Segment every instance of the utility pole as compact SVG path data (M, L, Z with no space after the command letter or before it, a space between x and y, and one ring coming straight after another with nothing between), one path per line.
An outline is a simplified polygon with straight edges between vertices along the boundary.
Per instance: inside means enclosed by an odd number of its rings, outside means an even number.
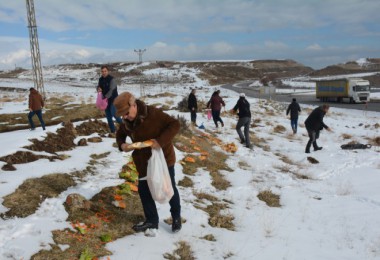
M33 73L34 86L42 95L45 99L45 93L43 80L41 62L39 46L37 30L37 26L35 17L34 0L26 0L27 14L30 43L31 53L32 67Z
M137 50L134 50L134 52L138 53L139 57L139 63L142 63L142 56L145 51L147 50L145 49L141 50L141 49Z

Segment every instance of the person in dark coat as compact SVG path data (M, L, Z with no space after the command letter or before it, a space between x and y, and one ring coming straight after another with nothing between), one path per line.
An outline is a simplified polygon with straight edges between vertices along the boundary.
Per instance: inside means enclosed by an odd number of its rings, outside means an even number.
M232 110L236 113L238 111L239 120L236 126L236 130L240 138L242 144L245 144L247 148L251 148L249 133L249 129L251 120L250 103L246 100L245 95L244 93L241 93L239 99L237 103ZM243 127L244 125L244 135L242 134L241 127Z
M152 149L162 148L169 172L174 194L169 202L172 219L172 232L178 232L181 228L181 212L180 197L176 186L174 165L176 161L173 139L180 129L180 124L178 120L165 113L161 110L151 106L146 105L143 101L137 100L130 92L124 92L115 99L114 104L117 111L115 115L123 117L123 122L118 129L116 133L116 140L120 151L128 152L133 150L132 157L139 175L138 190L142 204L146 221L135 225L132 228L137 232L143 232L149 229L158 229L159 218L155 202L152 197L146 179L142 180L147 174L147 169L148 161L152 154ZM134 142L142 142L148 140L153 140L153 146L139 149L131 148L126 141L127 136Z
M286 115L288 115L290 111L290 116L291 126L294 134L298 133L297 132L298 118L299 112L301 112L301 110L299 104L297 103L295 98L293 98L291 105L290 103L286 112Z
M306 146L305 152L310 154L310 148L312 143L313 145L314 151L317 151L322 149L322 147L318 147L316 140L319 138L320 131L324 128L329 131L331 131L331 130L323 121L323 119L325 115L328 111L329 109L329 105L325 104L322 106L318 107L314 109L308 117L305 122L305 126L308 132L309 140Z
M29 111L28 118L31 128L30 130L35 130L35 126L32 117L36 114L40 122L43 129L44 131L45 129L45 123L42 117L42 109L44 106L44 101L40 93L34 88L30 88L29 101Z
M220 90L218 90L214 92L210 100L209 100L207 104L207 108L211 108L212 116L216 127L218 127L218 122L220 122L222 126L223 127L224 127L224 123L221 118L220 115L222 107L226 106L225 105L225 103L223 100L220 96Z
M116 119L117 123L121 124L123 120L115 115L116 111L113 102L118 95L118 92L116 83L114 78L110 75L109 74L109 70L108 66L103 65L102 67L101 65L101 73L102 75L99 79L97 89L98 92L102 92L103 96L104 97L108 99L108 105L105 111L106 116L107 120L111 133L115 133L116 129L113 120L114 117Z
M197 126L196 122L197 114L197 99L195 95L196 93L196 89L192 89L191 93L189 94L188 101L188 108L190 111L191 117L191 121L193 124L193 125Z

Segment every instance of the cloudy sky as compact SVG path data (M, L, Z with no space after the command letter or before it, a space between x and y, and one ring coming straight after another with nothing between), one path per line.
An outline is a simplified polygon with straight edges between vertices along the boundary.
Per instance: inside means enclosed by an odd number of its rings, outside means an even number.
M107 0L34 0L38 30L42 64L47 65L65 63L75 63L125 61L137 61L138 57L134 50L145 49L143 60L242 60L265 59L293 59L307 66L319 68L329 65L367 57L380 57L380 0ZM30 53L25 0L2 1L0 3L0 69L11 68L16 66L30 67Z

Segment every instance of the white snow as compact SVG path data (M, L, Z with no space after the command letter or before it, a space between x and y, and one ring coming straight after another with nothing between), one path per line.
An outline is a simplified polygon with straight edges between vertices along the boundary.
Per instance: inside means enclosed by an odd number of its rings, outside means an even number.
M200 167L194 176L188 176L194 181L194 190L209 193L219 198L231 201L230 209L225 212L234 216L235 231L211 227L208 223L208 215L194 206L195 197L192 188L178 187L182 205L182 215L187 221L179 233L173 234L164 220L170 216L169 205L157 204L160 217L160 229L149 237L141 233L130 235L107 244L107 249L112 252L111 259L162 259L164 253L175 251L177 241L186 241L191 247L197 259L222 259L228 256L233 259L380 259L380 172L379 147L374 146L370 149L350 151L341 149L340 145L353 140L363 143L380 135L380 129L375 127L375 123L380 121L380 113L332 108L323 121L332 128L333 132L322 131L318 144L323 147L323 151L313 152L309 155L318 160L320 164L310 164L304 151L308 138L303 123L311 106L302 106L299 122L299 131L297 135L291 135L289 119L284 115L287 104L273 103L266 105L255 99L250 100L253 119L261 119L256 128L251 128L257 137L265 140L270 150L264 150L254 143L254 150L250 151L240 145L235 129L236 118L223 115L225 126L216 133L225 143L234 142L239 146L235 155L230 154L227 163L234 172L221 172L231 183L231 187L224 191L216 190L211 184L210 174ZM91 175L55 198L45 200L35 213L26 218L0 219L0 259L28 259L41 249L50 249L49 243L53 243L51 230L70 228L63 202L69 193L79 193L89 199L104 187L117 185L122 182L117 173L123 164L127 162L129 154L121 153L111 145L115 140L104 138L102 143L91 143L87 146L60 153L71 156L66 160L52 162L42 159L29 163L16 165L17 170L12 172L0 171L0 202L28 178L40 177L52 173L66 173L86 168L91 154L110 153L96 168L96 174ZM175 93L176 97L149 97L144 100L149 104L170 104L174 107L182 98L187 96L193 86L199 87L197 92L198 98L207 101L214 89L197 77L197 71L183 67L175 70L177 74L194 76L195 84L166 86L163 92ZM0 134L0 157L25 149L31 138L44 138L47 132L21 130ZM73 95L78 103L95 97L94 87L96 83L88 80L85 87L71 87L61 82L47 81L45 88L49 96L62 95ZM13 113L25 111L27 94L10 93L6 95L22 96L18 102L3 102L0 113ZM280 196L282 207L270 208L257 198L257 193L268 188ZM11 79L0 82L0 86L10 86L27 90L31 85L30 79ZM222 89L221 94L226 102L226 110L231 109L239 98L238 93ZM197 122L205 125L206 129L214 131L213 122L207 120L205 113L199 112ZM139 86L121 85L118 92L129 90L139 97L141 91ZM148 75L173 75L173 71L162 69L155 69L144 73ZM153 95L162 92L160 86L153 86L145 90L146 94ZM178 162L175 167L177 181L185 177ZM282 108L280 113L270 116L264 112L274 107ZM285 133L274 133L273 128L277 125L284 125L287 129ZM276 154L286 155L294 164L286 165ZM208 241L200 238L208 234L213 234L217 241ZM186 116L190 120L190 115L172 110L169 114ZM57 69L46 77L52 80L59 73ZM60 125L47 127L47 131L56 132ZM310 177L305 179L297 178L291 171ZM177 150L177 160L183 159L184 154ZM348 134L353 137L348 140L343 139L342 134ZM290 172L281 171L280 167L288 167ZM7 212L6 208L1 204L0 212ZM72 72L72 78L77 78L79 73ZM6 163L0 161L0 167ZM60 245L64 250L68 246Z

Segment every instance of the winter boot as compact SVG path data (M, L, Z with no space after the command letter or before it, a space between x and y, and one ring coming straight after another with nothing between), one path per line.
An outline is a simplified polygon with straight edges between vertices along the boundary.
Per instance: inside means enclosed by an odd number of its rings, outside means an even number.
M172 228L172 232L174 232L175 233L180 231L182 227L181 218L175 218L174 220L173 218Z
M136 232L144 232L148 229L158 229L158 224L151 223L147 222L142 222L140 223L139 223L133 226L132 229Z

